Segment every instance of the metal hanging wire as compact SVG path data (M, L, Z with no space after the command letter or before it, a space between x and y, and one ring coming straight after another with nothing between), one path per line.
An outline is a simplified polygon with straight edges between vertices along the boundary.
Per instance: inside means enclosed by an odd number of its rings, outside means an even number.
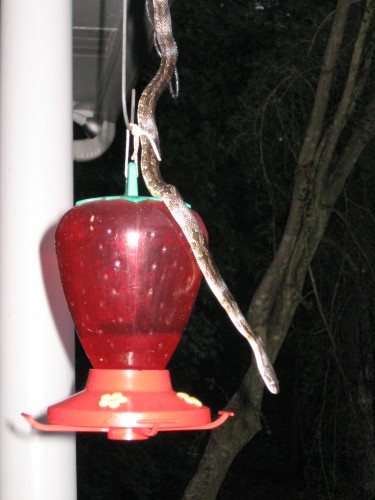
M124 175L126 180L128 177L129 160L130 150L130 138L133 124L135 123L135 91L133 88L131 95L131 105L130 122L129 119L127 105L126 71L126 61L127 39L127 10L128 4L127 0L123 0L122 34L122 51L121 84L121 95L123 116L126 128L125 152L124 167ZM136 157L134 162L137 166L137 177L138 175L138 162Z
M123 6L122 29L122 57L121 80L121 88L122 104L122 108L125 124L128 130L130 125L127 111L126 86L126 59L127 37L127 0L123 0Z
M130 159L136 164L137 175L138 177L138 151L140 143L140 135L146 136L150 142L159 161L161 161L160 153L154 140L148 132L139 128L135 123L135 89L132 90L131 101L131 115L129 120L127 106L126 71L127 28L127 0L123 0L122 35L122 57L121 80L121 87L122 107L124 120L126 127L126 133L125 156L124 175L126 180L128 177L128 171L130 148L130 139L131 133L134 137L134 151ZM175 85L171 80L169 88L172 98L176 99L179 94L179 79L176 67L174 71ZM153 28L155 28L150 9L150 0L146 0L145 4L146 14ZM154 45L157 53L161 58L161 53L154 30Z

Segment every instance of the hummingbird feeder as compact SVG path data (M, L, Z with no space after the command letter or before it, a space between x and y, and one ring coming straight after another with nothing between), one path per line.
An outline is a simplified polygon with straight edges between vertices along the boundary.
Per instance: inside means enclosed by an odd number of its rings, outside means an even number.
M52 432L107 432L108 438L118 440L141 440L156 435L159 431L200 430L216 428L231 416L232 412L220 412L217 420L211 421L211 412L198 399L187 394L173 391L167 364L176 349L188 320L199 289L202 276L185 236L163 202L156 198L138 196L135 165L130 163L127 184L127 195L123 196L83 200L63 216L56 230L56 250L63 290L81 343L93 367L90 371L85 389L65 400L48 408L46 422L40 422L25 414L26 419L35 429ZM198 213L193 213L207 238L206 229Z

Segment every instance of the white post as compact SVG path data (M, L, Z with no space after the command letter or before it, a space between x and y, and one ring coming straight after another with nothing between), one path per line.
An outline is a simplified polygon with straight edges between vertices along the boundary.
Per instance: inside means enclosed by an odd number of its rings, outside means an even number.
M76 498L75 451L75 435L44 434L31 430L20 414L25 411L37 417L45 412L46 407L67 397L73 390L73 329L59 282L54 250L54 228L60 217L72 205L72 106L71 77L72 39L71 4L69 0L37 0L1 0L1 54L0 73L1 95L0 144L0 365L0 500L72 500Z

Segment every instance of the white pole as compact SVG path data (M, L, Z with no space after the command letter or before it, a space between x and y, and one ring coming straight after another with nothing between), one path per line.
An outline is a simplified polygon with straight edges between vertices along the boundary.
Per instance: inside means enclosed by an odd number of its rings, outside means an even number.
M59 282L54 251L54 228L58 220L72 204L72 155L71 30L71 2L67 0L54 1L50 0L2 0L1 4L0 123L0 403L0 500L72 500L76 498L75 454L75 435L50 435L32 431L20 415L23 411L37 417L44 413L47 406L66 398L73 390L73 329Z

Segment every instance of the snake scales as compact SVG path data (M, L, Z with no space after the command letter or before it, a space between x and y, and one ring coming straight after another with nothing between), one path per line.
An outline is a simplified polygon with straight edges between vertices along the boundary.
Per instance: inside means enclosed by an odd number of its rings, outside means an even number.
M142 134L141 139L142 150L141 157L141 170L147 188L151 195L162 199L181 228L190 245L199 266L209 286L237 329L248 341L254 353L259 372L270 392L277 393L279 389L277 378L271 363L266 353L262 339L254 333L240 310L238 305L221 276L219 271L215 264L200 228L175 186L165 183L160 173L158 160L148 137ZM178 51L173 37L168 0L153 0L153 8L148 10L153 13L153 20L156 42L161 59L158 71L142 93L138 106L138 127L150 135L157 146L159 145L158 133L155 118L155 108L159 98L170 82L176 66Z

